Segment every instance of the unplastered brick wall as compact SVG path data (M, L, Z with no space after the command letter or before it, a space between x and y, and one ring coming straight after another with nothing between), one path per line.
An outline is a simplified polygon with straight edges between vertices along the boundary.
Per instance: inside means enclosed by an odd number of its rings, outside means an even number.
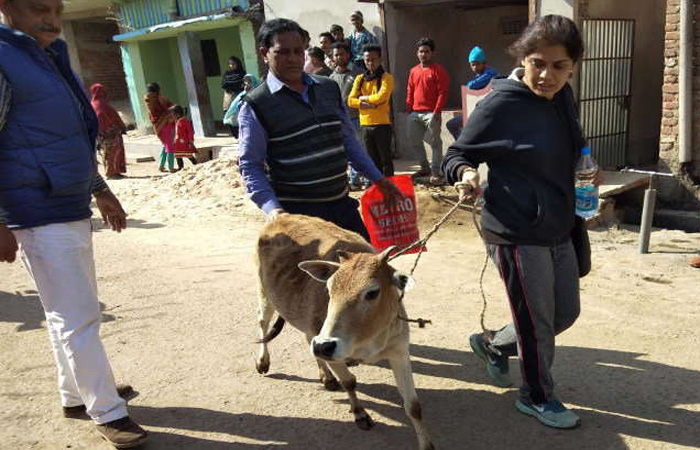
M124 74L119 45L112 41L112 36L118 33L118 28L115 22L105 21L91 21L87 22L75 21L73 25L84 82L88 87L96 82L104 85L108 93L110 99L116 101L128 99L128 91Z
M679 170L679 58L680 46L680 0L667 0L665 32L665 63L663 93L663 104L660 145L660 160L677 174ZM693 36L692 109L692 124L693 128L692 137L693 157L696 175L700 175L700 30L700 0L693 0L694 14Z

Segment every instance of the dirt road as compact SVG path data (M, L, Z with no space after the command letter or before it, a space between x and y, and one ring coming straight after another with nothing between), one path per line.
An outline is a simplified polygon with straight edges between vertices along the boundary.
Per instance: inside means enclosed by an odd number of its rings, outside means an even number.
M195 172L157 179L153 165L128 167L133 178L111 182L130 212L129 229L119 235L103 229L93 235L104 319L102 334L117 380L132 383L140 395L130 402L131 415L152 433L147 449L353 449L416 449L415 434L405 418L391 373L385 365L356 367L359 395L378 425L368 433L355 428L343 392L325 392L316 380L317 370L301 334L288 327L271 345L271 373L264 377L255 373L256 301L252 248L261 217L243 201L240 186L230 192L216 186L188 196L186 179L198 183ZM566 432L549 429L515 411L516 390L491 387L481 362L468 350L467 335L479 329L480 296L477 280L485 254L467 214L462 212L447 228L436 235L415 274L417 285L404 299L410 316L432 319L433 326L412 329L412 353L416 384L424 407L424 418L438 449L675 449L700 447L700 270L687 267L688 256L700 249L700 234L655 230L650 255L637 255L635 231L607 230L591 233L594 244L594 271L582 281L582 315L575 326L559 338L554 374L561 399L583 417L583 427ZM55 384L55 371L38 298L21 264L0 265L0 399L0 449L108 449L89 422L62 419ZM495 329L509 319L502 286L493 267L488 268L484 286L489 299L487 325ZM420 208L433 215L447 210L424 195ZM397 259L395 266L409 269L412 256ZM229 168L216 178L226 180ZM512 368L519 382L516 360ZM184 193L175 198L180 185Z

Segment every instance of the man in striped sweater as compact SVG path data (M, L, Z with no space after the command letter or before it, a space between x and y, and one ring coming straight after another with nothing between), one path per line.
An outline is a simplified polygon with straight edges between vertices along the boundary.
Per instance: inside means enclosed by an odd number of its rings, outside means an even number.
M327 78L303 73L304 51L303 31L297 23L286 19L274 19L263 24L259 32L260 52L269 69L266 81L248 95L239 115L240 135L240 170L250 197L264 212L269 220L273 220L281 213L287 212L319 217L368 238L368 234L357 209L358 202L348 196L346 168L348 161L360 172L377 185L391 204L401 199L400 191L382 175L359 143L349 119L337 83ZM265 171L266 164L269 170L269 178Z

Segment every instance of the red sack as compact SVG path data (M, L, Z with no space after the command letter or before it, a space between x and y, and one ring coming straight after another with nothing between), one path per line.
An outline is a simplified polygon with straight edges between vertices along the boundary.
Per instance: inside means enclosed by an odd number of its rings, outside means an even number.
M404 248L412 244L419 239L418 218L417 204L412 180L409 175L398 175L389 178L399 189L405 197L404 201L396 207L387 208L384 202L384 196L376 185L369 188L361 198L362 214L363 220L371 238L371 243L377 251L381 251L393 245ZM415 253L419 252L419 247L417 247L407 253Z

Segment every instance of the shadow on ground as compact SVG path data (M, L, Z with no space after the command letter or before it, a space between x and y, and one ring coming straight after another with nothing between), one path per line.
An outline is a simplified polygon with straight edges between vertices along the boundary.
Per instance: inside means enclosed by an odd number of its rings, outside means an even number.
M516 389L491 391L464 388L446 389L419 389L419 395L424 406L423 415L438 449L542 448L542 442L547 442L547 448L625 450L629 448L622 435L649 440L658 444L655 448L663 448L668 444L692 447L700 445L699 413L684 408L700 403L700 393L692 387L700 385L700 372L642 360L643 354L574 347L558 348L558 375L561 397L576 409L583 421L582 428L566 431L550 429L515 411L513 404L517 397ZM147 427L155 427L149 449L195 448L200 449L360 449L416 449L414 431L404 415L400 397L393 384L363 384L360 378L358 388L360 397L378 425L367 433L356 428L349 413L346 420L337 421L324 418L299 418L218 411L193 407L154 408L146 406L130 406L133 416ZM413 344L414 370L417 374L473 383L487 383L482 363L472 353ZM289 374L272 374L267 377L271 394L277 383L303 383L300 389L314 389L318 381ZM211 438L195 437L202 433L213 433L252 442L233 444ZM328 408L348 407L337 395L328 393Z
M33 290L20 291L10 292L0 291L0 322L19 323L15 331L26 331L39 329L44 327L45 316L37 291ZM100 302L100 310L103 312L102 317L102 323L115 321L115 316L104 312L106 308L104 304Z

